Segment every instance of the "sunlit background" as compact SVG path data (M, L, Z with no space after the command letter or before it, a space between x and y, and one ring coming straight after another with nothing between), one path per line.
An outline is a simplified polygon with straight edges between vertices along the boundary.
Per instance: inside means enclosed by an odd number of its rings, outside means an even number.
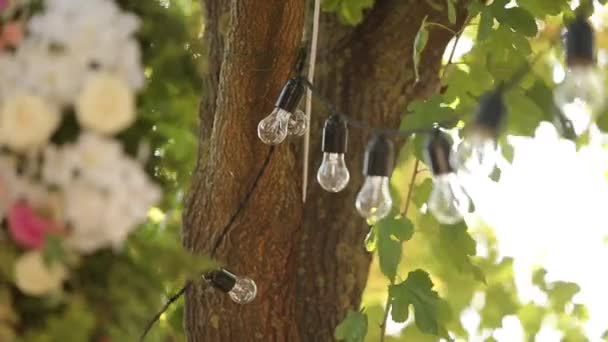
M607 235L608 197L608 154L605 137L593 128L589 144L578 149L575 142L561 138L553 123L543 122L536 130L534 137L508 136L507 141L514 148L512 164L503 159L499 164L501 172L498 182L477 177L464 178L463 182L475 203L476 213L465 220L477 242L477 254L483 257L488 255L487 240L489 227L495 236L500 257L512 257L514 279L520 302L547 306L548 297L533 282L534 276L546 269L546 283L559 281L576 283L581 288L565 311L573 311L572 303L583 304L588 311L580 315L585 317L584 332L591 341L601 340L608 327L608 307L605 292L608 287L608 278L603 275L601 270L608 257ZM499 341L522 341L526 339L522 325L516 314L504 316L501 328L492 331L479 328L481 318L479 312L484 307L485 293L479 292L473 298L470 309L464 310L461 316L462 324L469 334L469 341L484 341L490 336ZM379 270L375 262L363 301L370 313L383 308L386 288ZM562 339L564 327L558 316L550 314L544 317L535 341L558 341ZM606 31L607 7L596 6L596 11L591 20L598 32ZM462 36L456 48L456 59L472 49L474 33ZM561 82L565 75L564 67L556 56L550 55L548 59L554 62L552 79L556 83ZM422 255L417 249L415 239L405 244L403 264ZM395 336L403 335L403 330L414 322L411 318L404 324L389 322L387 332ZM608 52L600 47L598 51L598 64L602 71L608 63ZM412 173L411 161L397 171L397 183L404 183L398 176ZM419 265L424 265L424 261L414 260L412 265L401 266L408 270ZM445 51L451 51L453 40ZM421 336L417 336L416 341L425 339ZM375 338L372 331L369 341Z

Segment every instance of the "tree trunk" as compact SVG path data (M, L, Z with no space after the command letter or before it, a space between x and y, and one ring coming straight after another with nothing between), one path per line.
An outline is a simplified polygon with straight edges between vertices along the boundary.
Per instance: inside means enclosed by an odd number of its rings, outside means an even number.
M354 200L361 183L362 152L368 138L365 132L351 129L347 159L352 178L348 188L337 195L324 192L316 182L311 182L306 205L301 202L301 139L291 139L273 149L258 141L256 129L258 122L270 112L280 89L289 76L301 40L305 9L303 0L203 0L206 16L205 40L209 56L209 68L200 114L201 121L199 158L184 218L184 245L196 253L211 253L235 273L253 278L258 286L258 296L253 303L241 306L231 303L228 297L200 282L188 290L186 302L186 326L190 341L329 341L333 339L333 331L348 309L357 309L366 281L371 257L362 246L368 227L354 210ZM409 101L438 91L438 74L444 49L452 34L446 30L433 30L420 65L421 81L414 83L412 44L423 19L448 26L446 11L427 1L377 0L361 24L353 28L342 27L333 14L322 15L316 87L342 111L372 124L397 127ZM313 115L310 176L313 181L320 161L320 134L324 119L331 113L316 105ZM464 11L459 9L457 30L464 20Z

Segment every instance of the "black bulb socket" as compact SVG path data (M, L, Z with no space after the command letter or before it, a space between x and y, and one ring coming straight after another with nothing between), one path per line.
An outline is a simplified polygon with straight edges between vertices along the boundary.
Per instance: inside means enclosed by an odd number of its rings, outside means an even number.
M451 164L450 157L452 146L452 141L448 135L436 127L431 134L427 142L425 154L426 163L430 166L431 170L434 175L441 175L454 172L454 169Z
M275 106L288 112L293 113L296 109L305 91L305 87L301 79L297 77L295 77L288 80L284 86L276 102Z
M363 168L363 176L376 176L389 177L393 171L394 165L394 145L385 135L375 135L370 141L366 147Z
M487 92L480 97L479 103L473 123L475 130L481 131L481 133L493 136L495 138L498 134L504 122L506 114L506 108L503 97L502 89L498 89L488 92Z
M322 152L327 153L334 153L343 154L347 152L348 134L347 122L338 114L332 114L325 122L323 130L322 143Z
M211 272L205 275L205 279L213 285L216 288L223 292L228 293L233 289L236 284L237 276L225 269L220 269Z
M566 51L566 62L569 67L576 66L586 66L594 63L594 31L588 20L583 16L578 15L575 20L568 25L565 39Z

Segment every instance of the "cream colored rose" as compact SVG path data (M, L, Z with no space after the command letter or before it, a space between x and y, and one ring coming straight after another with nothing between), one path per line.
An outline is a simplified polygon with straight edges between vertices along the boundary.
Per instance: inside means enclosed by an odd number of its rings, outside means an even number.
M19 94L15 96L7 98L0 111L0 144L3 144L17 151L23 151L40 147L45 144L56 130L61 120L60 112L57 108L40 97L27 94Z
M84 127L103 134L114 134L119 132L131 125L134 121L136 116L134 94L125 80L112 74L108 73L100 72L91 77L86 84L76 103L76 114L79 122Z
M55 263L49 266L44 263L42 252L38 250L28 252L20 257L15 264L15 281L17 286L24 294L34 296L43 296L60 290L64 280L67 278L67 272L63 264Z

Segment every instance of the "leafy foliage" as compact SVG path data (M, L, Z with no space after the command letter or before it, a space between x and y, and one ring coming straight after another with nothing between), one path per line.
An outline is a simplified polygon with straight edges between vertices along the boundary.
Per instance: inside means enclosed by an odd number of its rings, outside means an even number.
M365 10L373 6L375 0L323 0L322 5L324 11L334 12L338 14L339 19L344 23L350 25L355 25L361 22L363 18L363 14Z
M427 18L425 17L422 22L421 26L416 35L414 40L413 51L413 59L415 78L416 82L420 80L418 67L420 63L420 59L423 51L427 44L429 35L428 29L426 23Z
M391 217L381 221L379 224L372 228L377 236L377 245L380 267L383 273L393 282L395 278L397 270L402 254L402 243L410 239L413 234L413 224L405 217Z
M4 233L0 237L0 341L132 341L138 338L147 322L169 296L182 286L186 280L199 278L202 272L217 266L210 258L194 256L181 247L180 235L183 194L195 162L196 150L197 109L201 91L201 74L205 61L199 58L203 51L200 43L201 13L198 2L182 1L118 1L122 7L137 14L143 21L138 37L142 45L147 85L138 100L138 123L118 137L127 145L129 155L137 155L139 146L147 145L152 155L146 169L162 185L164 197L161 204L149 212L149 222L136 231L119 251L104 250L77 261L50 237L45 245L44 256L50 262L57 260L74 265L75 273L63 292L51 298L27 298L9 284L13 282L13 266L19 251L7 242ZM184 341L181 310L184 302L178 302L178 306L171 308L148 337L147 341Z
M533 340L547 317L557 317L556 328L562 332L565 340L586 340L581 325L587 318L586 307L572 301L579 289L578 285L567 281L546 282L542 272L537 272L533 281L548 300L543 303L522 301L517 291L513 271L514 259L499 257L498 244L490 228L479 222L470 225L442 226L424 209L433 184L427 170L412 170L413 160L422 158L425 136L417 135L404 147L392 179L393 187L401 199L411 199L411 209L404 215L411 224L412 234L403 239L389 234L395 221L393 217L373 227L366 242L369 251L377 254L362 305L366 307L369 321L367 340L376 340L383 331L378 327L386 310L392 310L392 320L405 323L403 330L397 335L385 337L393 340L437 341L448 330L451 337L466 340L473 331L467 331L460 320L463 311L473 309L480 315L479 331L490 332L502 326L504 317L518 317L528 340ZM468 6L468 21L460 39L472 41L471 49L440 71L442 91L426 98L410 102L401 123L403 129L419 129L440 121L445 128L459 127L471 119L481 95L505 82L510 82L514 74L526 69L530 70L521 80L507 91L505 98L508 115L502 134L531 136L541 121L554 122L556 110L553 100L554 81L552 75L555 56L564 55L559 44L561 27L575 16L571 1L563 0L496 0L492 1L471 1ZM429 24L426 17L413 42L413 58L417 75L420 57L426 46ZM459 1L432 1L434 9L443 11L449 23L455 23L455 7ZM506 160L513 160L513 148L500 136L499 142ZM581 1L578 11L589 13L593 10L593 1ZM604 114L597 124L605 130L608 126L608 120ZM416 172L416 181L413 187L406 186L412 174ZM387 290L391 305L383 307ZM482 256L476 256L480 245L485 252ZM411 306L414 312L415 320L409 320ZM396 203L395 208L403 208L407 203ZM483 297L481 304L474 298ZM492 335L486 341L496 340Z
M362 342L367 334L367 328L368 322L366 313L361 312L349 311L346 317L337 327L335 333L335 339L342 340L348 342Z
M440 300L438 294L433 289L433 284L428 274L420 269L415 271L410 272L406 280L401 283L395 285L391 285L389 290L392 306L392 317L397 322L405 322L408 318L410 305L413 306L416 317L416 326L423 332L439 335L441 328L438 315L439 311Z

